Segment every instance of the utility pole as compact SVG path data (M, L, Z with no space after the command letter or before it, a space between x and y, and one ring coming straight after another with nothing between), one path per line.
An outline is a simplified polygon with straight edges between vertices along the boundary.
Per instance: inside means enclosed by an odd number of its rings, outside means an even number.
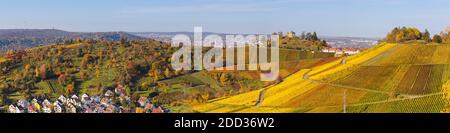
M343 101L344 99L343 103L344 102L343 106L343 110L344 112L342 113L346 113L346 103L347 105L346 101L347 103L346 98L347 98L346 95L346 90L344 90L344 96Z

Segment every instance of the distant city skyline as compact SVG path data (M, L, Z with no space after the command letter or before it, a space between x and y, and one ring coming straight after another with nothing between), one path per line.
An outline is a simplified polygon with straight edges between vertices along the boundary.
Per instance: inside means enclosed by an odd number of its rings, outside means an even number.
M195 26L202 26L204 31L222 33L238 33L267 34L280 31L315 32L322 36L382 37L393 28L399 26L416 27L422 30L428 29L433 34L438 33L450 25L450 15L448 17L450 1L444 0L431 0L427 1L419 0L218 0L214 1L200 0L185 1L181 0L157 0L153 1L139 0L128 1L124 0L79 0L75 1L47 0L20 0L10 1L2 0L0 6L0 29L58 29L77 32L98 32L115 31L138 32L177 32L181 31L192 32Z

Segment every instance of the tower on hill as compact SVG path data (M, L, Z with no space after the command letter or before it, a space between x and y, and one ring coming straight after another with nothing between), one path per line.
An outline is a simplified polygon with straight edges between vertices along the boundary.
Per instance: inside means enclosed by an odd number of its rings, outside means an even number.
M287 32L287 37L290 38L296 37L295 36L295 32L293 31L289 31L291 32Z

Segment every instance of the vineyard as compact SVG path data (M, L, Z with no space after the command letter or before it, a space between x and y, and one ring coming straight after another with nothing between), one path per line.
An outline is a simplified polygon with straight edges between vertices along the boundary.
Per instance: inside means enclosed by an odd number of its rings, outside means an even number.
M393 65L412 64L416 64L420 65L427 64L450 64L449 56L450 50L450 45L415 45L403 44L399 44L396 48L386 52L367 62L371 63L368 65Z
M386 112L424 113L437 112L448 112L450 99L448 86L450 66L449 55L450 57L450 47L447 45L422 45L392 44L384 43L353 56L331 60L326 63L315 62L293 65L289 65L293 68L300 68L301 70L285 78L280 83L257 90L234 96L220 98L212 100L205 104L199 104L193 105L193 109L198 112L249 112L253 113L262 112L313 112L317 113L336 112L351 112L355 113ZM310 66L306 68L300 65Z

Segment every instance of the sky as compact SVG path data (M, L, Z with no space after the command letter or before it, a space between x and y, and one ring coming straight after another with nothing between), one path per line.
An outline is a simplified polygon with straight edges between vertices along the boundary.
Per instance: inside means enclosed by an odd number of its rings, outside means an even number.
M399 26L416 27L423 30L427 29L432 33L438 33L450 25L450 1L446 0L75 0L0 0L0 29L49 29L54 28L68 31L87 32L121 31L136 32L160 32L193 31L195 26L202 26L204 31L226 33L250 33L258 34L265 33L294 31L298 33L305 31L310 32L314 31L323 36L382 37L394 27Z

